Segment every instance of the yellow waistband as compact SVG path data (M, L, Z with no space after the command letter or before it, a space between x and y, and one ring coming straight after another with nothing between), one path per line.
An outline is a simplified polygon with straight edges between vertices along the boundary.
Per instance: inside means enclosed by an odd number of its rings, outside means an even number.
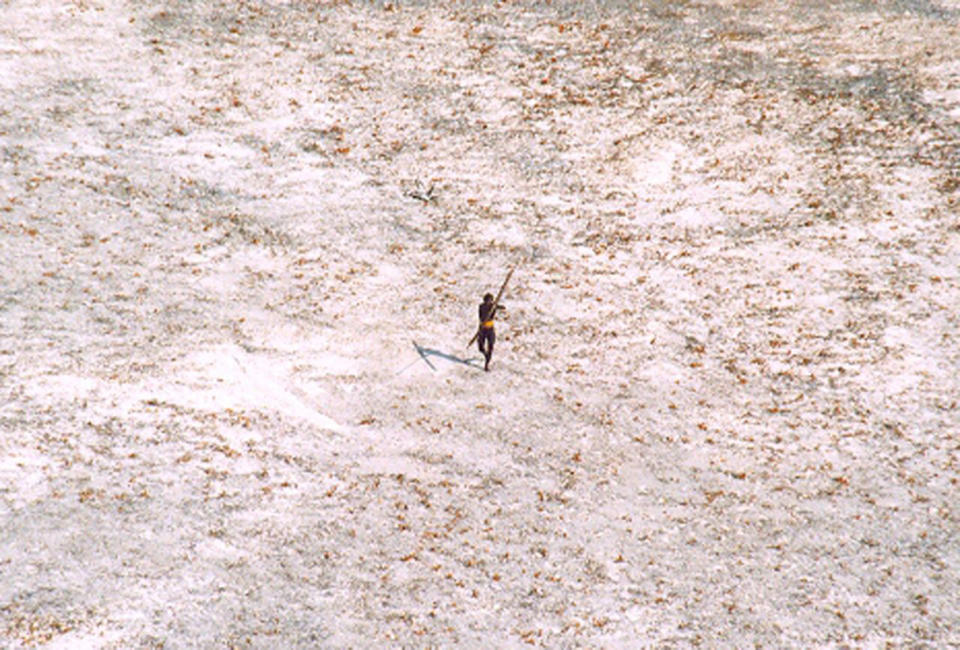
M490 320L482 322L481 326L488 329L493 328L494 324L494 322L495 321Z

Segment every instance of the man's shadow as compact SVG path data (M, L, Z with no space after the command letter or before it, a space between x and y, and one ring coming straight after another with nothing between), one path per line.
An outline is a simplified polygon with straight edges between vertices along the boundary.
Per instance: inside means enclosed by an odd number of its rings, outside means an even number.
M436 371L437 369L431 361L429 357L436 357L448 361L464 365L481 370L483 367L479 359L475 358L465 359L434 349L421 346L415 341L413 343L418 353L424 361L432 370Z

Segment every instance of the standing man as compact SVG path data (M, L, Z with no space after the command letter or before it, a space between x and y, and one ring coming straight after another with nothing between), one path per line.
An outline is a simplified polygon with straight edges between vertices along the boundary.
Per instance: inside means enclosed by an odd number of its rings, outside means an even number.
M489 366L492 356L495 342L494 319L495 313L503 309L503 306L495 302L492 294L488 293L483 296L483 301L479 306L478 310L480 325L477 339L480 352L485 356L485 371L489 371Z

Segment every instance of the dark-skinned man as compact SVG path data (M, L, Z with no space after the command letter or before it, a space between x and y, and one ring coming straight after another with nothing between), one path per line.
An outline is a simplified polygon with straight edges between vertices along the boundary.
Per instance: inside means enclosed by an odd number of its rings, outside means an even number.
M489 293L484 295L483 301L479 306L478 312L480 324L477 340L479 349L485 358L485 363L484 370L489 372L489 365L492 357L495 341L494 319L495 313L505 309L501 304L494 304L494 296Z

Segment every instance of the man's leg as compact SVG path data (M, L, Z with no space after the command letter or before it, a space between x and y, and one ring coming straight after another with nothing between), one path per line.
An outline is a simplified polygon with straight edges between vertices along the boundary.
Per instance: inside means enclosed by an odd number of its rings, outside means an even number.
M485 328L481 328L479 333L478 340L478 347L485 360L485 370L488 363L489 363L488 358L489 359L487 348L487 336L488 330Z
M492 357L494 347L495 339L495 334L492 328L486 331L487 336L485 358L486 358L485 365L485 370L489 370L489 364Z

